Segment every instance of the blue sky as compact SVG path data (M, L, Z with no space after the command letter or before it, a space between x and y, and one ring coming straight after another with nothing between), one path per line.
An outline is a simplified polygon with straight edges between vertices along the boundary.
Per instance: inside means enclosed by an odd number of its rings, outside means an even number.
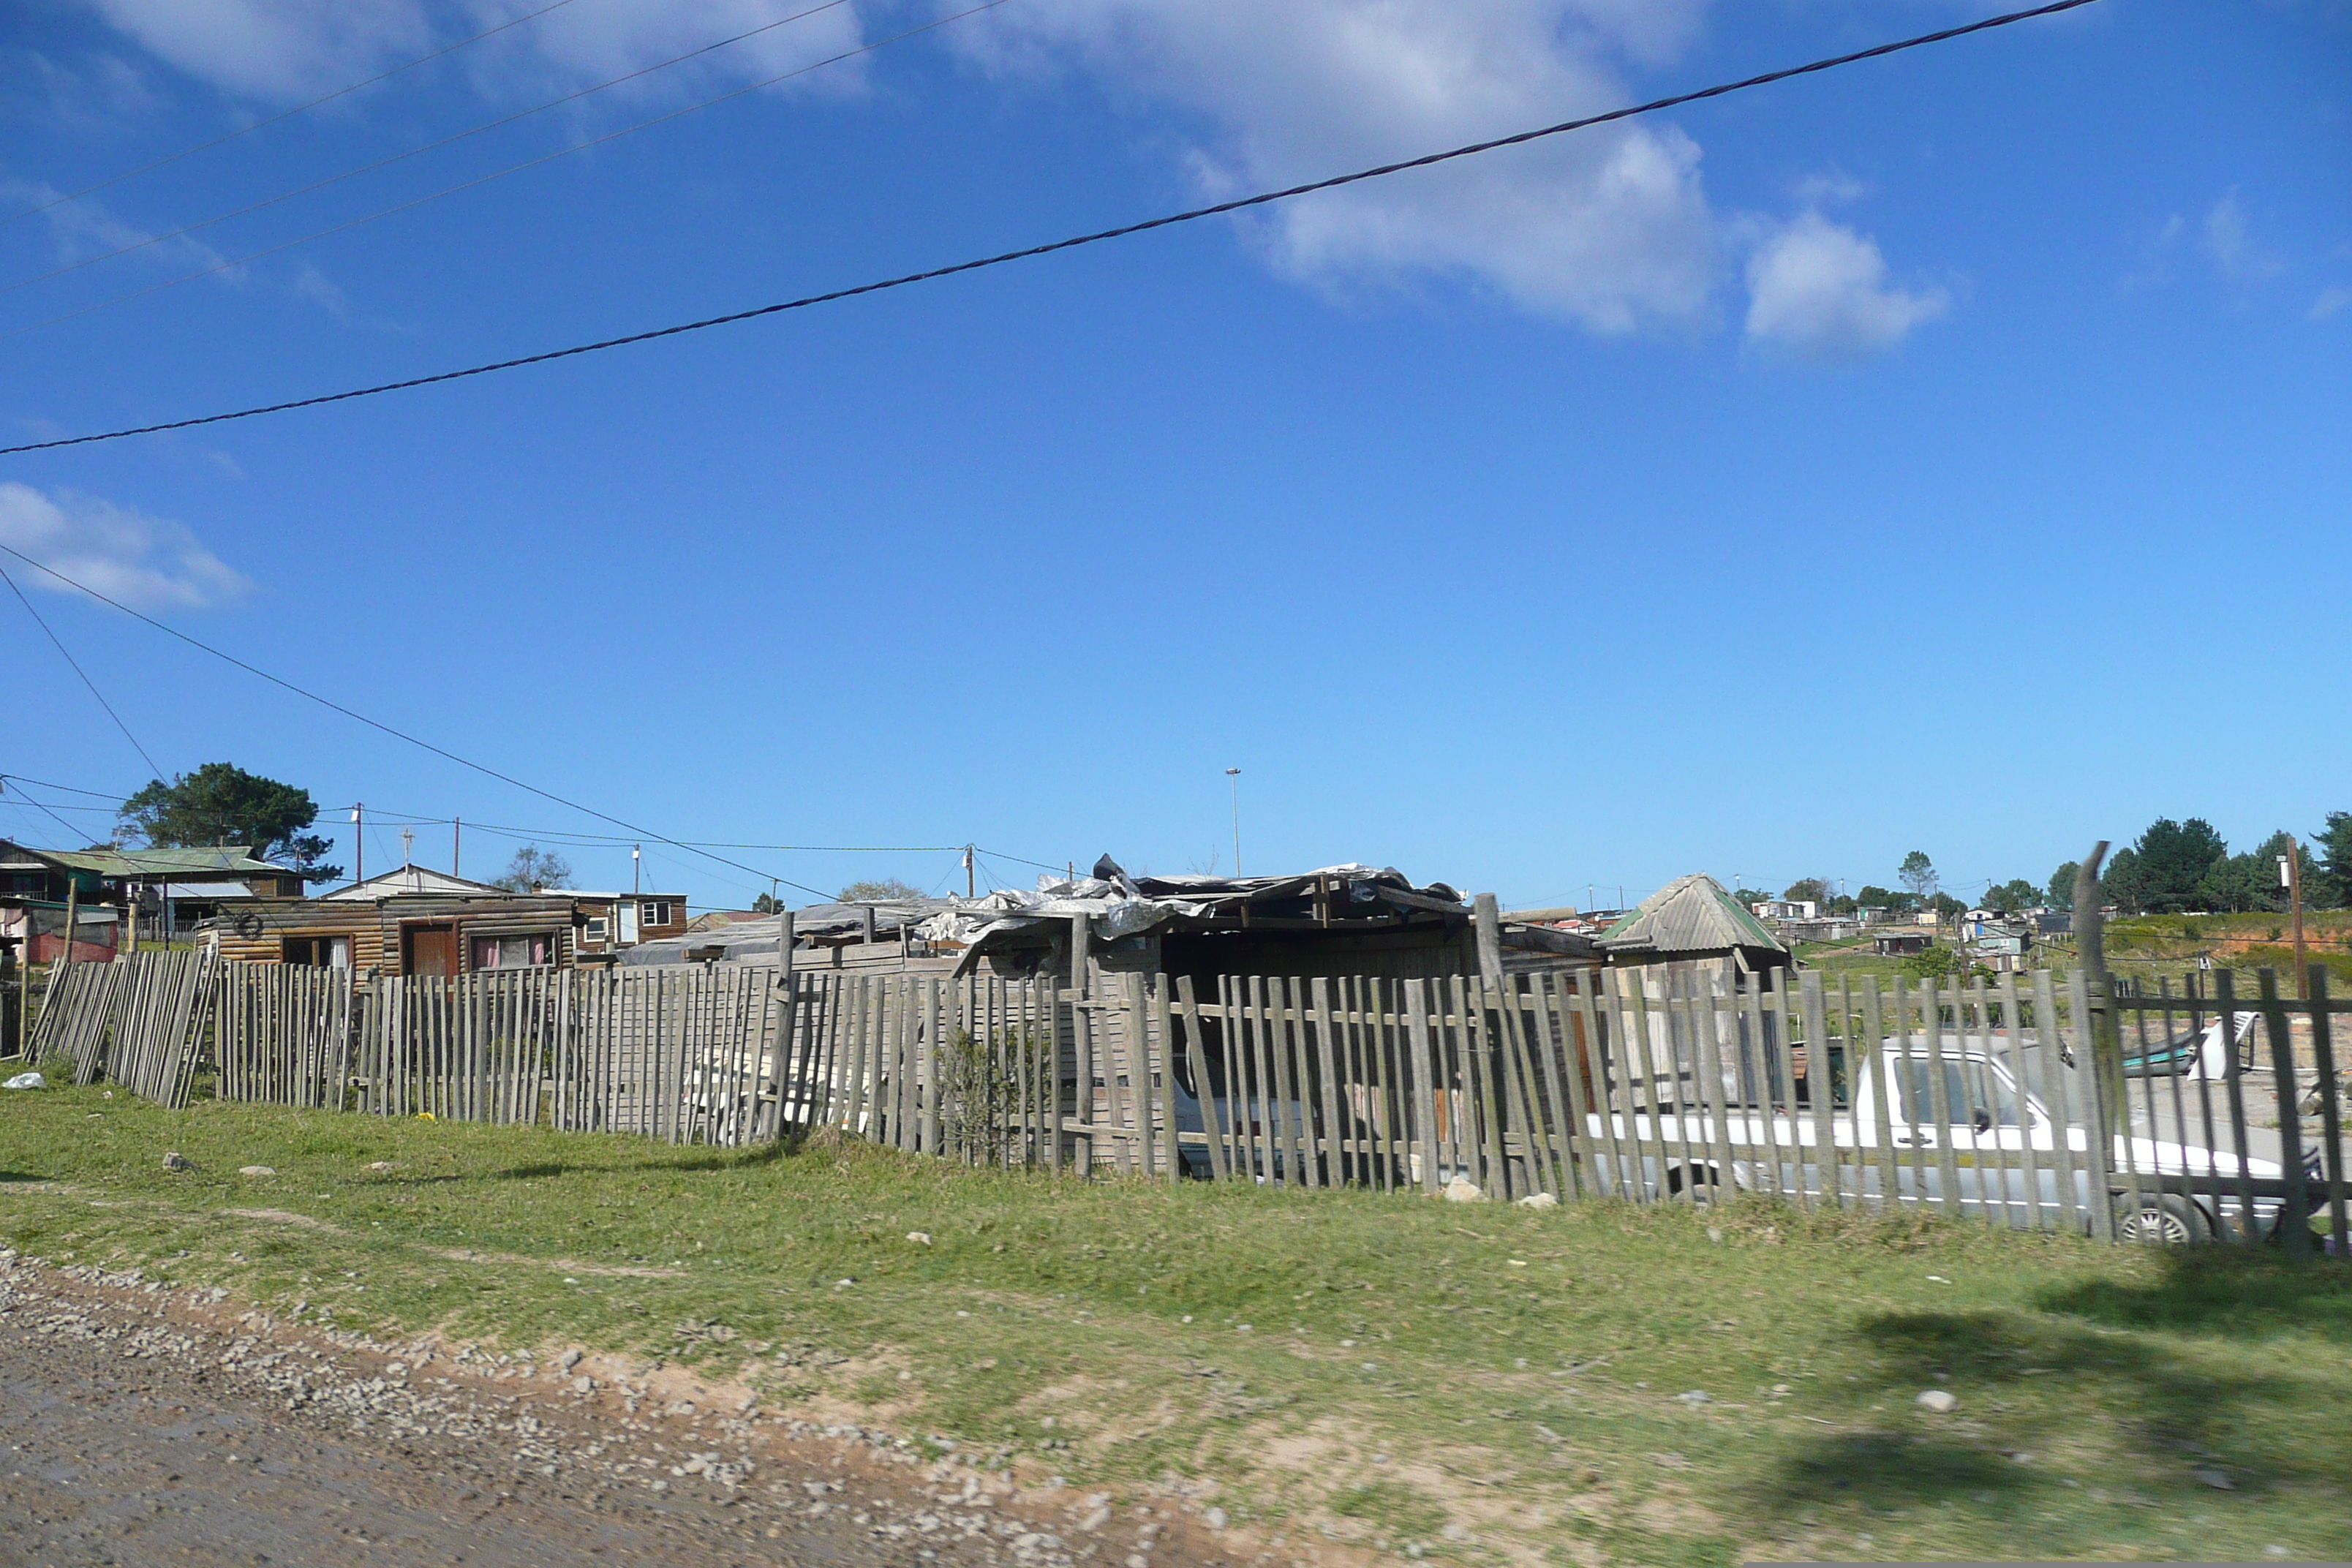
M1773 888L1804 874L1883 883L1918 847L1958 886L2030 876L2161 816L2205 815L2237 846L2352 806L2341 595L2352 548L2352 6L2340 0L2106 0L2082 12L1344 194L677 341L331 408L0 461L0 539L263 667L483 763L679 839L831 846L949 845L1169 872L1233 866L1226 767L1240 766L1245 870L1366 860L1529 903L1609 903L1694 868ZM313 242L287 243L897 34L960 5L850 0L723 50L266 209L0 293L0 444L138 424L435 371L847 284L1568 117L1990 14L1941 0L1022 0ZM0 19L0 216L139 166L514 17L544 0L35 0ZM0 286L89 259L806 9L806 0L575 0L473 47L96 195L0 226ZM331 715L18 570L14 573L163 769L230 759L341 806L587 836L618 831ZM151 774L13 601L6 773L108 793ZM869 874L960 883L953 855L728 850L748 871L650 845L646 880L710 906ZM581 882L627 885L626 847L574 844ZM468 826L465 869L495 871L517 840ZM55 821L0 796L0 831L54 843ZM402 852L389 816L365 848L371 869ZM416 858L448 864L449 828L425 823Z

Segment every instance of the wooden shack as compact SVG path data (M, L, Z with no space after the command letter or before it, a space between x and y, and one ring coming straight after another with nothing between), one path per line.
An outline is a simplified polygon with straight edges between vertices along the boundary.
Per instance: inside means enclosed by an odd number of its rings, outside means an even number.
M224 912L198 927L226 958L247 962L361 969L393 974L452 974L499 969L571 965L577 959L579 914L569 897L499 894L489 898L403 893L379 899L334 898L262 902Z

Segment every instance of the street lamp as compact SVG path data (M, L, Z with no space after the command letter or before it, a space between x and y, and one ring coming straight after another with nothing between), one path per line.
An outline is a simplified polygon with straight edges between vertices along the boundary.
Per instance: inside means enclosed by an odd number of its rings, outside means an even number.
M1238 780L1241 771L1238 767L1229 767L1224 771L1231 784L1234 859L1234 866L1235 877L1240 876L1242 869L1241 847L1238 807Z

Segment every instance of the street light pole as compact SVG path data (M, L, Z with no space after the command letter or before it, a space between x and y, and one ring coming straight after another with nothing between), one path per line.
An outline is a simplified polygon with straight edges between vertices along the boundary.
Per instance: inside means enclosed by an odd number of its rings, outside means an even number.
M1236 878L1242 874L1241 843L1238 807L1238 779L1241 770L1237 767L1228 767L1225 771L1232 787L1234 863L1234 868Z

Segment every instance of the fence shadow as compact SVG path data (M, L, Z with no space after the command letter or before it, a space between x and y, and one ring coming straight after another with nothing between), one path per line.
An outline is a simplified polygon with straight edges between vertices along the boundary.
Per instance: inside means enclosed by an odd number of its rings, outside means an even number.
M2097 1327L2024 1313L1994 1311L1888 1314L1864 1321L1854 1332L1871 1370L1847 1390L1861 1421L1882 1429L1829 1434L1804 1442L1780 1460L1758 1489L1759 1504L1775 1511L1837 1500L1897 1507L1964 1497L2014 1500L2061 1483L2032 1457L2061 1448L2074 1412L2089 1403L2134 1412L2114 1433L2124 1464L2113 1478L2119 1484L2185 1485L2189 1470L2225 1449L2228 1468L2242 1486L2322 1480L2341 1475L2348 1457L2342 1440L2271 1440L2319 1418L2329 1391L2276 1373L2230 1371L2217 1362ZM1920 1432L1885 1407L1908 1412L1918 1392L1948 1382L1961 1395L1964 1429Z
M2339 1343L2352 1342L2352 1268L2326 1258L2305 1262L2283 1258L2271 1248L2252 1249L2215 1246L2176 1249L2163 1257L2161 1277L2151 1285L2101 1279L2043 1292L2035 1303L2044 1311L2067 1315L2114 1327L2263 1338L2284 1332L2315 1334Z
M712 1149L706 1146L686 1146L666 1154L656 1150L635 1156L604 1161L550 1162L508 1168L488 1173L490 1180L537 1180L580 1174L613 1174L650 1170L683 1173L717 1173L750 1170L772 1164L789 1157L794 1149L782 1141L741 1149Z

